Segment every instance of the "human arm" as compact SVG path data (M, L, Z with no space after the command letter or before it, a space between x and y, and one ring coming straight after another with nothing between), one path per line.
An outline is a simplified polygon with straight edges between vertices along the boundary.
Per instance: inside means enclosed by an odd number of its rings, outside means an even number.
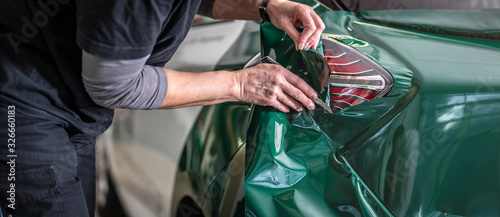
M276 27L286 32L292 39L295 43L297 49L307 49L311 48L316 49L320 38L320 36L325 27L322 21L312 8L306 5L286 0L269 0L266 8L271 21ZM205 15L210 15L217 19L233 19L256 20L260 20L259 9L262 0L243 0L239 1L229 0L203 0L201 8ZM304 28L301 35L294 26L303 26ZM211 13L207 13L206 11L211 9Z
M317 97L316 92L304 81L281 66L269 64L260 64L253 67L236 71L217 71L197 73L180 72L164 68L166 74L169 79L169 89L160 108L174 108L198 105L206 105L220 103L230 101L242 101L262 105L272 106L283 112L289 112L289 107L298 111L303 111L303 104L309 109L314 109L314 104L311 99Z
M302 104L310 109L314 109L314 105L310 98L316 98L318 94L304 81L281 66L268 64L261 64L257 66L233 72L227 71L216 71L197 73L181 72L164 68L145 65L147 57L130 60L108 60L83 52L82 57L83 70L82 74L85 87L91 98L99 105L109 108L156 109L166 109L200 105L207 105L231 101L243 101L260 105L267 105L272 106L284 112L288 112L290 107L295 110L302 111ZM168 91L167 88L167 77L168 79Z

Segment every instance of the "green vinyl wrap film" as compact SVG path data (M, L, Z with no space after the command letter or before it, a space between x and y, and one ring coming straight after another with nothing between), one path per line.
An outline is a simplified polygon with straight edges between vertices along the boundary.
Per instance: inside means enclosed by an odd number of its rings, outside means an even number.
M326 74L326 77L321 73L324 66L322 61L323 57L323 49L321 39L316 50L306 50L296 51L295 46L291 38L286 35L282 30L277 29L274 25L269 22L264 22L261 26L261 43L262 45L261 56L268 56L275 60L281 65L300 77L313 87L318 94L319 98L328 104L329 99L328 89L324 82L328 82L328 77L329 73Z
M316 10L327 26L322 36L340 41L361 52L390 72L394 78L394 86L387 96L342 109L338 114L327 114L321 108L286 114L269 107L254 106L246 138L245 201L247 216L500 216L500 40L497 40L500 26L494 26L500 18L500 10L418 10L419 14L412 10L398 12L384 11L355 13L329 10L316 4ZM268 23L261 25L262 55L274 56L278 62L306 80L308 74L303 51L296 51L288 37ZM495 18L472 28L467 18L481 22L482 15ZM441 18L431 23L425 18L426 14ZM317 3L310 1L301 1L312 6Z

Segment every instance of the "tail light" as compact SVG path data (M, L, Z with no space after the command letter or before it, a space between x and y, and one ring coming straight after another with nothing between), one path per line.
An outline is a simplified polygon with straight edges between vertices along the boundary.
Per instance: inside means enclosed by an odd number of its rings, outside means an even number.
M385 96L392 88L394 80L390 73L382 67L362 53L357 50L338 41L330 38L323 38L323 42L324 56L329 66L331 72L329 78L330 106L335 113L344 108L362 103L372 99Z

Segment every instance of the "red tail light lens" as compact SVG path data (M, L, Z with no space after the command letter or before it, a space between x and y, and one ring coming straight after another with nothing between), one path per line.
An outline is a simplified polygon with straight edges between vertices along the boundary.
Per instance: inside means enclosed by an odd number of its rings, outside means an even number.
M392 88L394 80L390 73L382 67L362 53L343 43L330 38L323 38L324 56L330 68L331 72L329 80L330 102L330 106L335 113L344 108L360 104L369 100L387 95Z

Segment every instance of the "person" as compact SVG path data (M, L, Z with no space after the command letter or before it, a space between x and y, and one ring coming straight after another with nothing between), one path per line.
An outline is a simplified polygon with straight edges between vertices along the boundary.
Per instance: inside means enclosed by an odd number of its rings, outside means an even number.
M324 24L311 7L285 0L107 0L20 0L4 2L0 10L0 114L1 168L0 172L1 210L5 216L93 216L95 207L95 138L108 128L112 120L114 108L145 109L165 109L214 104L230 101L241 101L273 107L283 112L315 108L312 99L317 97L315 91L301 79L281 66L264 64L237 71L215 71L199 73L188 73L163 68L184 38L197 12L218 19L235 19L260 20L262 16L287 33L296 42L296 49L316 49ZM304 30L300 34L294 26L303 26Z

